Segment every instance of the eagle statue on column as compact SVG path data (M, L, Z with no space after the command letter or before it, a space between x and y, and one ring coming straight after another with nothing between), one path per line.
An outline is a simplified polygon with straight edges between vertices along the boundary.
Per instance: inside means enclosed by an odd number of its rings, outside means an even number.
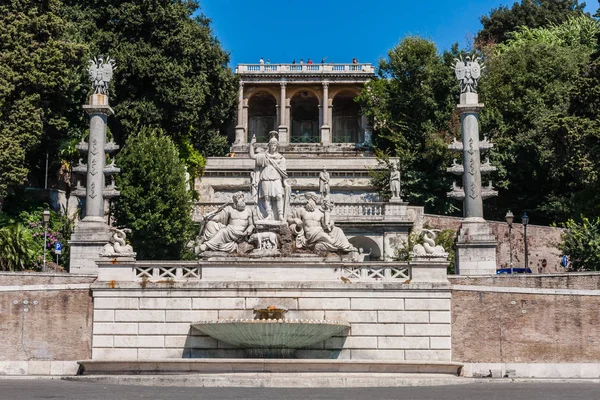
M480 64L481 58L479 57L473 57L467 56L463 62L462 57L455 59L456 63L454 67L455 75L460 82L461 93L469 92L473 93L477 93L476 89L478 84L478 79L480 78L482 69L486 67Z
M109 83L112 80L113 72L116 68L116 62L108 57L105 59L101 54L100 56L88 61L90 64L88 68L89 78L92 83L94 90L94 94L101 94L108 95Z

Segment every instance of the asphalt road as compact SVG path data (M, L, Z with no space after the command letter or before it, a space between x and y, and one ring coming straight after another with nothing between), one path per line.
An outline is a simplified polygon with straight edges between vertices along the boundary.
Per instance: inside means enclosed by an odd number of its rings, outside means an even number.
M387 399L420 400L428 399L443 400L463 400L467 399L498 400L502 399L517 400L583 400L600 399L600 383L545 383L541 382L529 383L480 383L430 387L366 388L344 389L295 389L273 388L219 388L163 387L112 385L96 383L53 380L23 380L1 379L0 384L0 399L20 400L41 399L89 400L110 399L171 399L175 400L200 399L218 400L222 399L291 400L310 399L339 400L362 399Z

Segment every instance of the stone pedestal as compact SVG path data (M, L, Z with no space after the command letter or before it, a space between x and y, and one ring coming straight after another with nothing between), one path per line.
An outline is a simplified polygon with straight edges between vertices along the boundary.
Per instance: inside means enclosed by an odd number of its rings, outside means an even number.
M327 146L331 144L331 130L330 126L326 125L322 125L320 130L321 140L322 145Z
M388 203L384 203L384 214L386 218L390 217L399 217L406 216L407 212L408 202L403 202L399 196L395 198L391 198Z
M496 250L497 242L495 237L492 233L488 224L483 218L467 218L463 220L456 242L456 274L463 275L492 275L496 273Z
M99 255L103 248L110 240L109 228L103 218L99 217L87 217L82 220L76 226L69 242L70 246L70 273L93 274L97 274L98 271L96 261L101 260Z
M288 130L287 126L281 124L278 128L278 137L279 145L283 146L287 146L289 143Z
M448 282L447 275L447 269L449 265L448 261L442 257L437 257L419 256L421 257L416 257L408 263L411 269L411 283L432 282Z

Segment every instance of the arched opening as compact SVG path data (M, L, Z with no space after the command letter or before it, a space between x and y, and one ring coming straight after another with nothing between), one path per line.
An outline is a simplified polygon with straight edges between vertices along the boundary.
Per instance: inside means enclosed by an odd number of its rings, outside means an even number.
M250 98L248 106L248 118L249 132L248 142L254 134L258 142L266 143L269 139L269 132L277 129L276 123L277 119L276 100L274 96L266 92L260 92Z
M312 92L302 91L293 96L290 102L291 108L292 129L291 132L291 143L316 143L320 142L319 125L319 100Z
M333 107L332 112L333 116L332 127L332 142L337 143L362 143L364 139L361 127L361 121L360 108L359 104L354 101L355 93L345 91L336 95L333 100Z
M372 239L367 237L361 236L357 236L350 239L349 238L349 242L358 249L362 249L364 255L365 253L364 261L377 261L381 260L381 251L378 244Z

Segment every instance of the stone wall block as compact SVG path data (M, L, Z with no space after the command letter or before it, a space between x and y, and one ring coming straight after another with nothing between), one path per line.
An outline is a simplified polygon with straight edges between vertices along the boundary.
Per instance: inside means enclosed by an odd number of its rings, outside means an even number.
M93 347L113 347L113 336L111 335L94 335L93 338Z
M380 323L408 323L406 324L415 323L429 323L429 313L426 311L377 311L377 321Z
M111 310L118 309L139 309L139 299L127 297L128 298L110 297L94 297L94 309L107 309Z
M139 309L153 309L157 310L166 309L182 309L186 310L191 308L192 302L191 298L155 298L151 297L147 298L139 298Z
M158 322L140 322L138 330L140 335L154 334L159 335L186 335L192 332L199 332L192 328L190 324L185 322L181 323L169 322L170 323Z
M429 313L430 317L429 322L432 323L451 323L451 312L449 311L430 311Z
M278 307L283 307L289 310L298 310L298 302L297 298L291 297L294 294L290 293L290 297L272 297L268 296L262 297L247 297L245 300L246 303L245 308L251 310L260 307L267 307L271 305Z
M451 299L405 299L405 310L450 310L451 306Z
M407 324L405 327L405 335L410 336L451 336L451 324Z
M120 322L165 322L165 310L115 310L115 321Z
M377 345L379 349L429 349L429 338L425 337L377 337L378 341Z
M127 335L138 334L138 323L93 323L93 331L94 335L118 335L123 334Z
M181 336L165 336L164 341L164 347L167 348L217 348L217 340L211 337L207 336Z
M412 360L418 361L422 360L447 361L452 361L452 350L410 350L406 349L405 352L405 356L407 361Z
M306 319L321 320L325 319L325 310L308 310L294 311L290 310L286 315L286 319Z
M404 324L352 324L350 334L353 336L404 336Z
M351 309L354 310L404 310L404 299L384 299L362 298L351 298Z
M185 351L184 349L162 349L158 348L154 349L146 348L139 348L137 359L142 360L151 360L169 358L173 358L180 359L184 357Z
M354 359L377 360L405 360L405 350L388 350L384 351L378 350L352 349L351 350L351 358Z
M133 360L137 359L138 353L138 349L134 348L92 348L92 358L100 360Z
M93 320L97 322L114 322L115 313L114 310L94 310L93 316Z
M346 337L333 337L325 341L324 346L325 349L377 349L377 337L371 337L350 336Z
M325 310L325 319L328 320L344 321L347 322L354 323L358 322L367 323L377 322L377 311L333 311Z
M429 348L434 349L451 350L451 337L430 337L429 340L430 340L430 344Z
M166 322L186 322L191 323L204 320L214 320L218 318L218 311L210 311L188 310L185 311L181 310L166 310Z
M145 336L140 335L136 336L114 336L114 348L164 348L164 336L160 335Z
M240 297L230 298L192 298L192 309L212 310L235 309L245 309L245 299Z
M298 308L301 310L311 309L318 310L350 310L350 298L341 298L337 299L333 298L298 298Z

